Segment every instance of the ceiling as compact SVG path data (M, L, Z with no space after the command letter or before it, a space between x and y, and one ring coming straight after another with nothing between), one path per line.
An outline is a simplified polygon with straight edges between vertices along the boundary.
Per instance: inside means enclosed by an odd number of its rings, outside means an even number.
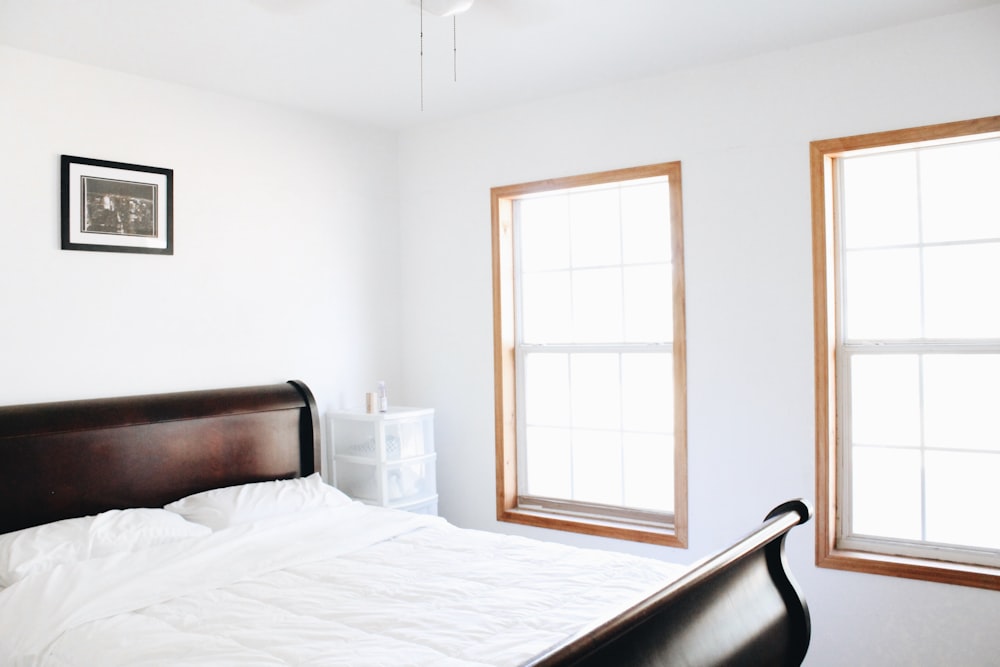
M423 55L421 67L421 13L416 0L0 0L0 44L139 75L312 111L393 129L434 122L559 94L782 49L994 4L1000 0L477 0L468 12L453 19L423 14Z

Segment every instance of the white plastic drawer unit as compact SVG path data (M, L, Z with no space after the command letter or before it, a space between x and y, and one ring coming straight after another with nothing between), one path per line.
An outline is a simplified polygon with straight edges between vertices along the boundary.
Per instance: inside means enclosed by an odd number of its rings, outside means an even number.
M437 515L438 511L437 504L437 499L436 495L433 499L420 501L407 505L399 506L398 509L404 510L419 514Z
M335 464L336 487L353 498L369 503L387 506L396 506L407 505L434 497L436 492L435 459L433 454L418 459L381 464L360 462L347 457L339 457Z
M367 503L427 513L431 509L436 510L436 454L434 450L433 409L397 407L381 413L333 412L331 418L334 482L337 487L349 496Z

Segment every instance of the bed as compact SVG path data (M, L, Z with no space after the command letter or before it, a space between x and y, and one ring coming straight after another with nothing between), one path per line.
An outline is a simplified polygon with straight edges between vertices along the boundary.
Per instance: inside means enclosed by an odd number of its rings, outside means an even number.
M583 549L455 527L442 519L354 503L321 480L319 411L308 387L299 381L273 385L0 407L0 628L0 664L9 665L454 665L799 665L811 639L808 608L786 565L785 534L812 515L807 502L794 499L770 511L761 525L741 539L687 568L613 552Z

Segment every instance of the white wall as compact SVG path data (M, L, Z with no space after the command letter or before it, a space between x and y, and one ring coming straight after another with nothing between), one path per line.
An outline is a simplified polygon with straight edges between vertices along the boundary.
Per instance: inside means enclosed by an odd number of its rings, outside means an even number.
M399 374L397 146L395 134L84 66L0 46L0 374L0 405L17 403L280 382L296 377L309 383L323 409L357 402L379 377L398 385ZM61 153L174 169L175 254L170 256L60 250L59 169Z
M400 188L404 390L415 402L436 407L441 513L463 526L541 536L578 544L600 545L687 563L743 534L775 504L791 497L814 498L812 311L808 143L813 140L1000 114L1000 6L984 10L635 83L558 98L403 133L400 142ZM690 550L682 551L497 524L495 516L489 187L669 160L682 161L688 310ZM812 524L791 534L788 555L810 601L815 626L809 665L995 665L1000 653L1000 593L814 568Z

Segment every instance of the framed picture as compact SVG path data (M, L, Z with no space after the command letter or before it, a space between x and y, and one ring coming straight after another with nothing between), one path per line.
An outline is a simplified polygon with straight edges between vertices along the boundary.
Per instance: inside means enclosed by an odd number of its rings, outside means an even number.
M173 171L168 169L63 155L61 159L61 217L63 249L173 255L173 216L172 193Z

